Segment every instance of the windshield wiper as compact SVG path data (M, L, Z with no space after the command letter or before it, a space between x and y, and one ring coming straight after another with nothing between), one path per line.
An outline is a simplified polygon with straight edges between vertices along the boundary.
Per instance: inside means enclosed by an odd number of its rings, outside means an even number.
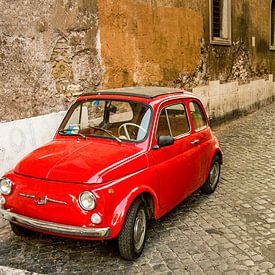
M121 139L120 139L117 137L110 131L103 128L98 127L94 126L90 126L89 124L89 127L93 129L102 131L108 134L120 143L122 143Z
M59 135L61 133L65 134L63 133L70 135L75 135L80 136L85 139L87 139L87 136L81 133L75 133L69 134L71 133L67 133L65 132L71 131L74 129L60 129L62 130L58 130Z

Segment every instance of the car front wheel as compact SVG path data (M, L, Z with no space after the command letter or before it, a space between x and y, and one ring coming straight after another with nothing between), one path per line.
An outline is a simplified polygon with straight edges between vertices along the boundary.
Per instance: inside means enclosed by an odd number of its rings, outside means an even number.
M210 194L214 192L218 184L220 176L220 172L221 168L220 161L219 157L216 155L213 159L211 164L210 169L207 180L201 188L202 192L206 194Z
M146 214L145 207L143 203L139 198L131 206L128 212L123 226L118 239L118 245L121 257L127 260L134 260L138 258L141 254L143 250L145 242L147 229L147 219Z

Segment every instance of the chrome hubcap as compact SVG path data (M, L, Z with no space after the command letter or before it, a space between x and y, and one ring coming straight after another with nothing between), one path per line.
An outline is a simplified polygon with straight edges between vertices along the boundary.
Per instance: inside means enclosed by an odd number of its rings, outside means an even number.
M219 176L220 170L220 166L218 162L217 161L212 165L210 173L210 184L212 188L217 184Z
M146 215L144 209L139 209L139 210L136 217L134 225L134 245L136 250L140 250L140 249L142 246L145 238L146 228Z

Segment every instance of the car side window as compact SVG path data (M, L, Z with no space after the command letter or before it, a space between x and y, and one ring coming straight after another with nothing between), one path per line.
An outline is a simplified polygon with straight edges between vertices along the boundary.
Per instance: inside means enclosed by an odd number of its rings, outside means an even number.
M196 132L202 130L202 129L206 128L207 125L205 116L203 111L200 106L197 102L192 101L189 105L191 115L194 127L194 128Z
M162 109L159 119L157 133L156 135L157 139L161 136L171 136L175 137L183 135L189 132L190 128L185 107L183 104L174 104L169 106Z
M165 107L161 112L160 115L158 123L158 126L156 136L157 140L160 136L171 136L168 121Z

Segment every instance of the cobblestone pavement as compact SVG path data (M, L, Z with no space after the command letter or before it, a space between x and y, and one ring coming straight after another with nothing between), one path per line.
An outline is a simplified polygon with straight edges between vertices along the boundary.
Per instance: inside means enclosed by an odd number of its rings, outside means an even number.
M157 222L152 220L149 225L148 240L143 254L136 262L128 262L121 259L115 245L111 243L82 241L39 235L33 238L24 238L16 237L11 231L7 223L0 221L0 266L17 268L31 272L60 274L89 273L119 274L121 273L198 274L275 274L275 103L254 113L219 127L215 130L224 152L224 162L220 184L214 195L209 196L203 195L198 191Z

